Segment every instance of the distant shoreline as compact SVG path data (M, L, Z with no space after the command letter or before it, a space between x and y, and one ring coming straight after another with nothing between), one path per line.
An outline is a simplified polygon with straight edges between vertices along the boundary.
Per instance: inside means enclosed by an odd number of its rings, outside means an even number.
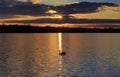
M8 26L4 25L0 25L0 33L57 33L61 32L62 33L120 33L120 28L111 28L109 27L105 28L107 27L103 28L84 28L80 27L76 28L60 27L52 27L48 26L44 27L32 26L22 25L18 26L20 25L12 25Z

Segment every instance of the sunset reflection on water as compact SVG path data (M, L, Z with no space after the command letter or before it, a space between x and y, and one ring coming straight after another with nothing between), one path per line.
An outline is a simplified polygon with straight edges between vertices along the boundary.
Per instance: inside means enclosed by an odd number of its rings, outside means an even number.
M45 34L43 33L39 34L35 33L37 34L0 34L0 77L57 77L80 77L84 76L91 77L119 77L120 75L119 71L120 69L120 60L119 62L120 56L120 51L119 53L120 47L120 43L119 38L120 40L120 35L118 34L109 34L96 33L92 34L88 33L84 34L85 33L49 33ZM67 52L65 56L63 56L59 55L59 50Z

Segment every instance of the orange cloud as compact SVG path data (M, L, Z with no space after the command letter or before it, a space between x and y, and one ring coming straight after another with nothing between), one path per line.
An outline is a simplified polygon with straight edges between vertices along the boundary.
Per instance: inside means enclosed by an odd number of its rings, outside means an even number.
M37 4L40 3L40 0L27 0L29 1L33 3L33 4Z
M39 4L41 0L16 0L19 1L26 2L30 2L34 4Z

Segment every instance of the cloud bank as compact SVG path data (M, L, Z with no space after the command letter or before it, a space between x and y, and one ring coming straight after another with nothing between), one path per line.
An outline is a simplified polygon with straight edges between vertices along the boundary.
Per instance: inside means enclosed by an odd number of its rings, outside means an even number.
M104 3L88 2L81 2L70 4L58 6L46 5L40 4L36 4L40 1L38 0L36 0L36 2L35 3L31 2L35 0L27 0L29 2L24 2L12 0L1 0L0 3L0 10L3 10L1 11L0 12L0 19L1 17L4 21L8 20L6 21L16 20L20 21L22 20L26 21L24 20L34 20L42 18L47 18L47 17L49 18L48 14L45 13L50 10L54 10L61 14L66 15L71 15L77 18L93 18L91 17L103 19L105 18L105 19L109 18L112 19L112 18L116 19L120 19L120 6L116 4L112 3ZM37 22L39 22L38 20ZM9 2L11 3L8 3Z
M36 15L34 16L39 15L45 15L48 10L52 9L58 11L60 13L65 14L69 14L84 13L91 13L99 11L98 9L103 6L114 7L118 7L118 5L111 3L97 3L93 2L95 3L86 2L82 2L65 5L57 6L42 5L38 4L32 4L28 2L27 3L21 2L13 2L15 3L11 3L10 5L8 4L3 5L3 3L0 4L0 10L3 10L1 11L0 12L0 14L4 14L17 15ZM36 3L37 3L38 0L35 2ZM11 4L13 6L10 6ZM33 0L28 0L31 1ZM4 0L3 1L4 3Z

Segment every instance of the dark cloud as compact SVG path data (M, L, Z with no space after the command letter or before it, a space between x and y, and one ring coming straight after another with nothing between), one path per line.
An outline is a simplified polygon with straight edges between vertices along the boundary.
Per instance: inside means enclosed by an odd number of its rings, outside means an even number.
M4 14L0 14L0 18L2 19L11 18L18 18L18 16L14 15L6 14L8 15Z
M4 4L5 5L0 5L0 10L3 10L1 11L0 12L0 14L5 14L8 15L6 14L13 15L44 15L46 11L47 11L49 6L45 5L36 4L26 3L22 2L24 3L21 2L12 6Z
M0 4L5 5L11 5L17 1L15 0L0 0Z
M83 2L72 4L60 6L54 6L46 5L38 4L34 4L22 2L17 1L13 0L2 0L0 2L1 3L0 8L0 15L12 15L10 16L14 15L12 16L17 15L30 15L34 16L39 15L39 16L41 15L45 15L46 11L50 10L51 9L59 11L59 13L65 14L69 14L82 13L89 13L96 12L98 8L105 5L106 6L118 6L118 5L111 3L97 3ZM10 2L11 1L13 2L11 4L9 3L9 4L6 2ZM11 5L13 4L14 2L14 5Z
M14 8L17 12L17 14L28 15L44 15L46 11L47 11L49 6L45 5L33 5L29 4L31 5L18 5L14 6Z
M97 12L97 9L102 6L111 6L115 7L119 5L117 5L112 3L102 3L88 2L81 2L79 3L72 4L68 5L60 6L57 7L58 9L59 10L66 14L70 14L79 13L88 13Z

